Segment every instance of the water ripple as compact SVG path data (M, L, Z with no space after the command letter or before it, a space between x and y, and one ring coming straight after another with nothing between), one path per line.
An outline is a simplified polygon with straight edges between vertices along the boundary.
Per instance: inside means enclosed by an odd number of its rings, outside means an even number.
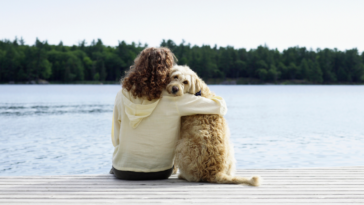
M51 115L73 114L72 113L78 114L82 113L84 114L91 113L107 113L112 112L113 105L96 104L86 105L20 105L15 106L13 105L0 105L0 116L16 116Z

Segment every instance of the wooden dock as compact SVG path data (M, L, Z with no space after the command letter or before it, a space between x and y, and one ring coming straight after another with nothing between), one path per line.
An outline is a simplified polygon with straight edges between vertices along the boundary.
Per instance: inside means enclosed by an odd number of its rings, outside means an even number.
M332 204L364 204L364 167L343 167L339 168L286 169L239 170L237 174L243 176L260 175L264 178L263 186L259 187L252 187L241 185L227 185L203 183L192 183L176 179L175 175L167 180L145 181L131 181L117 180L111 175L83 175L61 176L46 176L0 177L0 204L107 204L111 203L120 204L153 204L157 203L174 204L253 204Z

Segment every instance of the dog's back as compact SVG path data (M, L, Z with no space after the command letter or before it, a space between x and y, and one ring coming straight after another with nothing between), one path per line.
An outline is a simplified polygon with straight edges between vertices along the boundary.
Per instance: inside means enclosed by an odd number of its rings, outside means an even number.
M205 181L215 183L226 183L247 184L255 186L261 185L261 177L253 177L250 179L242 177L234 176L235 168L235 162L233 149L229 142L229 137L226 122L224 118L218 115L193 115L193 116L182 117L181 133L176 150L176 162L180 171L179 178L194 182Z
M217 173L222 172L227 169L228 163L226 159L229 150L227 150L225 139L226 138L224 130L225 124L224 118L218 115L194 115L192 116L187 116L182 118L181 131L180 139L177 146L176 153L177 153L176 160L181 173L181 178L185 178L189 181L211 181Z

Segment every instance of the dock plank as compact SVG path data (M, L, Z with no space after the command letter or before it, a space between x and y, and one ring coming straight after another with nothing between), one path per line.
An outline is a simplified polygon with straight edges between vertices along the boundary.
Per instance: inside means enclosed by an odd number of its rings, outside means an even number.
M260 169L238 170L237 175L244 176L261 175L264 179L263 185L259 187L253 187L242 185L226 184L192 183L177 179L175 175L166 180L140 181L127 181L115 179L112 175L75 175L53 176L0 176L0 204L107 204L111 203L124 204L152 204L156 203L175 204L226 204L256 203L263 204L306 204L310 203L323 204L364 204L364 166L355 167L320 168L292 169Z

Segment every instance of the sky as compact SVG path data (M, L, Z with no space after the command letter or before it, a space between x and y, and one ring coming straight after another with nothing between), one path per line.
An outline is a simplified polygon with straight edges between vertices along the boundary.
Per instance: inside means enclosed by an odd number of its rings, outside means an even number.
M179 45L183 40L192 45L231 46L238 48L253 49L260 45L266 45L270 48L276 48L281 51L290 47L297 46L315 49L320 48L335 48L342 50L356 48L364 52L364 0L177 0L105 0L101 1L89 0L0 0L0 39L11 39L23 37L26 44L32 45L37 37L42 41L46 40L51 44L58 44L61 40L65 46L77 44L84 39L89 45L92 40L100 38L105 45L116 46L121 41L146 43L150 46L159 46L163 39L170 39Z

